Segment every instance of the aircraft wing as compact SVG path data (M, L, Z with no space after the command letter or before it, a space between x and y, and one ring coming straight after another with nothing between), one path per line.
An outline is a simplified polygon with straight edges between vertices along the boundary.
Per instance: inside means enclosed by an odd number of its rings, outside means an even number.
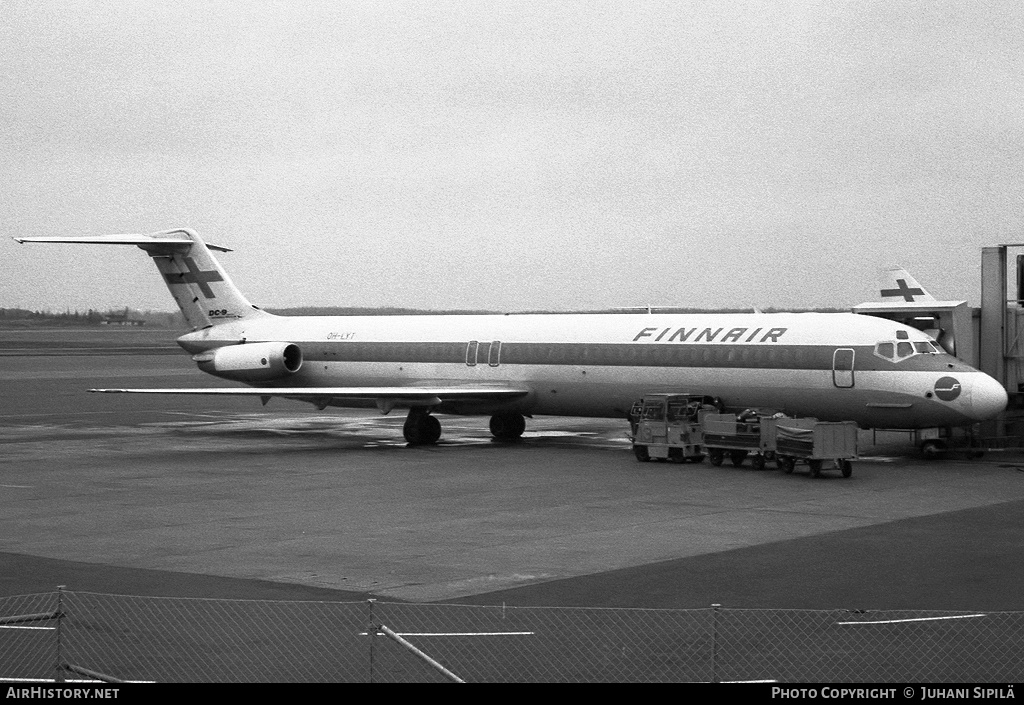
M444 402L509 401L526 396L531 392L526 388L502 386L435 386L395 386L391 387L272 387L216 388L90 389L89 392L110 393L164 394L260 397L265 403L271 396L309 402L321 408L325 408L335 401L372 401L385 413L395 407L434 406Z

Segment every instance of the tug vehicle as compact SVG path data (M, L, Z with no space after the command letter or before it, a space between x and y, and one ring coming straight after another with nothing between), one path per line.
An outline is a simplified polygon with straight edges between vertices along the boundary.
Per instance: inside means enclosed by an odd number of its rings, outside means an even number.
M631 427L631 440L636 458L641 462L670 460L674 462L702 462L704 458L701 418L703 414L719 411L717 400L710 396L678 393L650 393L633 403L629 416Z

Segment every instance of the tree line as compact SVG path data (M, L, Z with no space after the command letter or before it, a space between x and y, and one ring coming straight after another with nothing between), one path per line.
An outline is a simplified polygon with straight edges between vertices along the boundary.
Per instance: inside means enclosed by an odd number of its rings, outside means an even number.
M140 311L127 308L103 310L89 309L85 311L36 311L18 308L0 308L0 324L22 327L47 325L61 327L81 327L107 325L137 325L141 326L177 328L183 325L181 314L177 312L151 311Z

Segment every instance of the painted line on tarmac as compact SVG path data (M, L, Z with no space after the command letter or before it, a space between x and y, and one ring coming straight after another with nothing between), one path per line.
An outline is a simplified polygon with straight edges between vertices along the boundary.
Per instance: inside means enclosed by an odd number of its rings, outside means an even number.
M1 625L0 629L13 629L36 630L55 630L57 627L33 626L4 625Z
M950 620L961 619L978 618L988 616L985 614L971 614L967 615L963 615L936 617L913 618L903 619L872 621L859 621L837 622L838 625L865 625L888 624Z
M757 679L753 680L747 680L725 681L719 681L722 683L775 683L780 682L776 679Z
M516 636L535 635L536 633L532 631L524 631L522 632L462 632L458 633L438 632L407 633L403 632L396 632L399 636L408 637L466 637L489 636ZM366 632L361 632L359 636L365 636L370 635ZM376 636L385 636L384 632L378 632Z
M31 683L53 683L58 682L54 679L50 678L34 678L12 677L7 677L0 675L0 682ZM93 679L63 679L60 683L83 684L100 684L106 682ZM127 680L123 683L138 683L155 684L157 681L147 680Z
M24 418L39 417L58 416L66 418L70 416L106 415L119 413L115 411L96 411L94 412L74 412L69 414L68 412L50 413L18 414L0 414L0 418Z

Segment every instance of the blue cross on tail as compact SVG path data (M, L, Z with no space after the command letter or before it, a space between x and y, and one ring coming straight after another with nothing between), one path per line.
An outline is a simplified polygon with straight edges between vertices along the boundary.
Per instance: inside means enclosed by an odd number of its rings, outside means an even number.
M214 293L208 283L213 282L225 281L217 270L202 271L196 264L192 257L185 257L183 260L188 268L189 272L184 272L168 274L164 274L165 281L169 284L184 284L193 283L198 285L201 291L206 298L211 299L216 298Z
M919 288L912 288L908 286L905 279L896 279L898 289L882 289L880 293L882 297L891 297L902 296L906 302L914 302L914 295L925 295L924 289Z

